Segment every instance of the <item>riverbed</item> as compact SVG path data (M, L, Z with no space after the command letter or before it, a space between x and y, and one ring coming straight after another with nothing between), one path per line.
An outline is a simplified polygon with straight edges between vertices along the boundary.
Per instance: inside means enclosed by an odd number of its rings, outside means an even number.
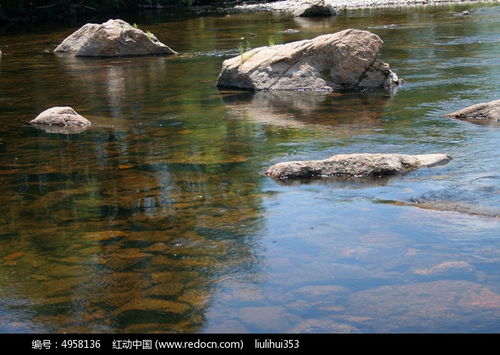
M57 44L79 27L50 24L36 29L21 29L0 35L0 216L0 332L323 332L327 333L470 332L497 333L500 329L500 156L495 152L500 143L500 125L480 125L442 117L447 113L500 97L500 5L468 5L343 11L338 17L323 19L294 19L284 13L253 13L195 16L191 13L157 12L123 18L151 32L177 52L179 56L100 59L74 58L52 54ZM238 46L242 41L253 47L310 38L348 28L364 29L378 34L384 41L381 57L406 83L397 90L347 93L256 93L217 90L215 84L224 59L239 55ZM263 175L266 168L281 161L323 159L335 154L358 152L419 154L446 153L454 159L446 165L415 171L398 177L348 180L333 178L280 182ZM53 134L32 127L27 123L46 108L66 104L93 122L91 128L81 134ZM471 16L455 16L466 9Z

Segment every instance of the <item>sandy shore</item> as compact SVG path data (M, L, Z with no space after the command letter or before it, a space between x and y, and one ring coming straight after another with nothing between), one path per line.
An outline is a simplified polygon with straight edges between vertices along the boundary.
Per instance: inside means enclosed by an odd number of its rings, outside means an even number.
M333 5L332 6L338 10L372 8L397 7L420 6L440 5L449 4L462 4L487 3L500 3L500 0L487 1L481 0L472 1L462 0L325 0ZM246 11L292 11L300 5L305 0L283 0L274 2L262 4L257 4L239 5L235 6L235 10Z

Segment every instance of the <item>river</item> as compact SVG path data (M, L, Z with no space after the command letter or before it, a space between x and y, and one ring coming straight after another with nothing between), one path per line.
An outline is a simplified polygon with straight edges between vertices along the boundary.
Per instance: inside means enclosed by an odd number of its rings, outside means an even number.
M0 176L0 332L377 332L500 332L500 178L500 125L481 125L445 118L446 113L500 97L500 6L484 5L468 6L471 16L454 16L465 6L449 6L347 11L332 19L309 20L268 13L195 16L184 14L149 13L125 19L154 34L181 56L102 59L72 58L51 53L57 44L79 27L54 24L0 33ZM214 86L223 60L239 54L237 46L245 40L252 47L303 39L348 28L366 29L379 35L384 41L381 57L407 83L393 92L334 93L249 93L220 91ZM419 170L394 178L362 180L320 179L282 183L262 174L272 164L287 160L322 159L335 154L356 152L445 153L454 158L448 165ZM27 123L46 108L69 105L93 122L91 129L79 134L46 133ZM280 33L292 27L299 33Z

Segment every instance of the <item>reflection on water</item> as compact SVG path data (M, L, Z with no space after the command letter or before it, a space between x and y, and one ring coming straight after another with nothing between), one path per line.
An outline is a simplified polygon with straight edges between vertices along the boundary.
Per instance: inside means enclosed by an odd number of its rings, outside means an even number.
M98 111L102 115L94 120L98 126L105 126L116 125L120 127L124 124L123 117L133 113L142 111L148 103L147 93L153 88L161 87L168 73L165 57L114 58L98 59L76 57L62 54L56 55L57 66L61 68L68 81L68 89L85 93L84 104L80 103L83 109Z
M162 331L194 331L203 324L203 313L217 278L252 266L255 257L244 237L259 226L258 206L260 198L255 195L255 184L240 180L234 175L221 184L213 181L212 174L201 167L188 164L170 169L169 165L131 161L118 162L126 153L110 141L98 150L90 150L86 144L73 144L74 152L66 150L72 142L65 140L66 147L53 148L62 155L44 161L42 165L20 163L2 167L2 191L5 203L2 208L2 230L4 249L10 253L2 258L2 303L9 308L13 297L25 299L24 306L37 311L35 317L11 312L5 316L5 330L16 331L62 330L67 331L151 330ZM144 150L143 144L123 141L127 150Z
M4 55L0 64L0 332L496 332L500 329L499 218L498 172L499 158L485 147L498 147L498 128L443 118L444 114L500 95L497 51L500 6L476 6L468 18L452 16L460 7L352 11L328 21L295 20L286 16L266 14L172 18L159 13L154 17L131 19L169 45L186 54L174 57L88 59L53 55L50 50L74 29L46 29L35 34L1 34L0 41ZM274 35L278 43L307 38L352 27L376 31L385 41L382 57L408 83L390 97L381 92L348 93L249 93L218 91L214 85L223 59L235 55L241 37L249 37L252 46L266 45L269 37ZM268 166L284 160L323 159L335 154L356 152L447 153L454 158L450 164L387 179L328 179L278 183L262 174ZM54 105L69 105L93 122L91 128L78 134L48 133L26 124L40 112ZM291 35L279 32L297 26L302 31Z
M228 108L228 112L236 118L242 118L259 123L278 126L317 130L334 130L338 134L352 135L364 129L368 131L379 125L383 109L388 105L389 97L383 92L367 94L335 94L307 92L264 92L248 93L222 92L222 98Z

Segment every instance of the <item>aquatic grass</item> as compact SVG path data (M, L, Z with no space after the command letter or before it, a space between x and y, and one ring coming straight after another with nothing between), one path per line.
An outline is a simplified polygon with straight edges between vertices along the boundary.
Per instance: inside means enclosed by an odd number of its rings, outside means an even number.
M276 43L276 36L274 35L270 36L268 38L268 46L274 46Z
M242 39L238 44L238 50L240 54L241 61L242 65L248 58L245 57L245 53L250 49L251 49L250 44L247 39L243 38Z

